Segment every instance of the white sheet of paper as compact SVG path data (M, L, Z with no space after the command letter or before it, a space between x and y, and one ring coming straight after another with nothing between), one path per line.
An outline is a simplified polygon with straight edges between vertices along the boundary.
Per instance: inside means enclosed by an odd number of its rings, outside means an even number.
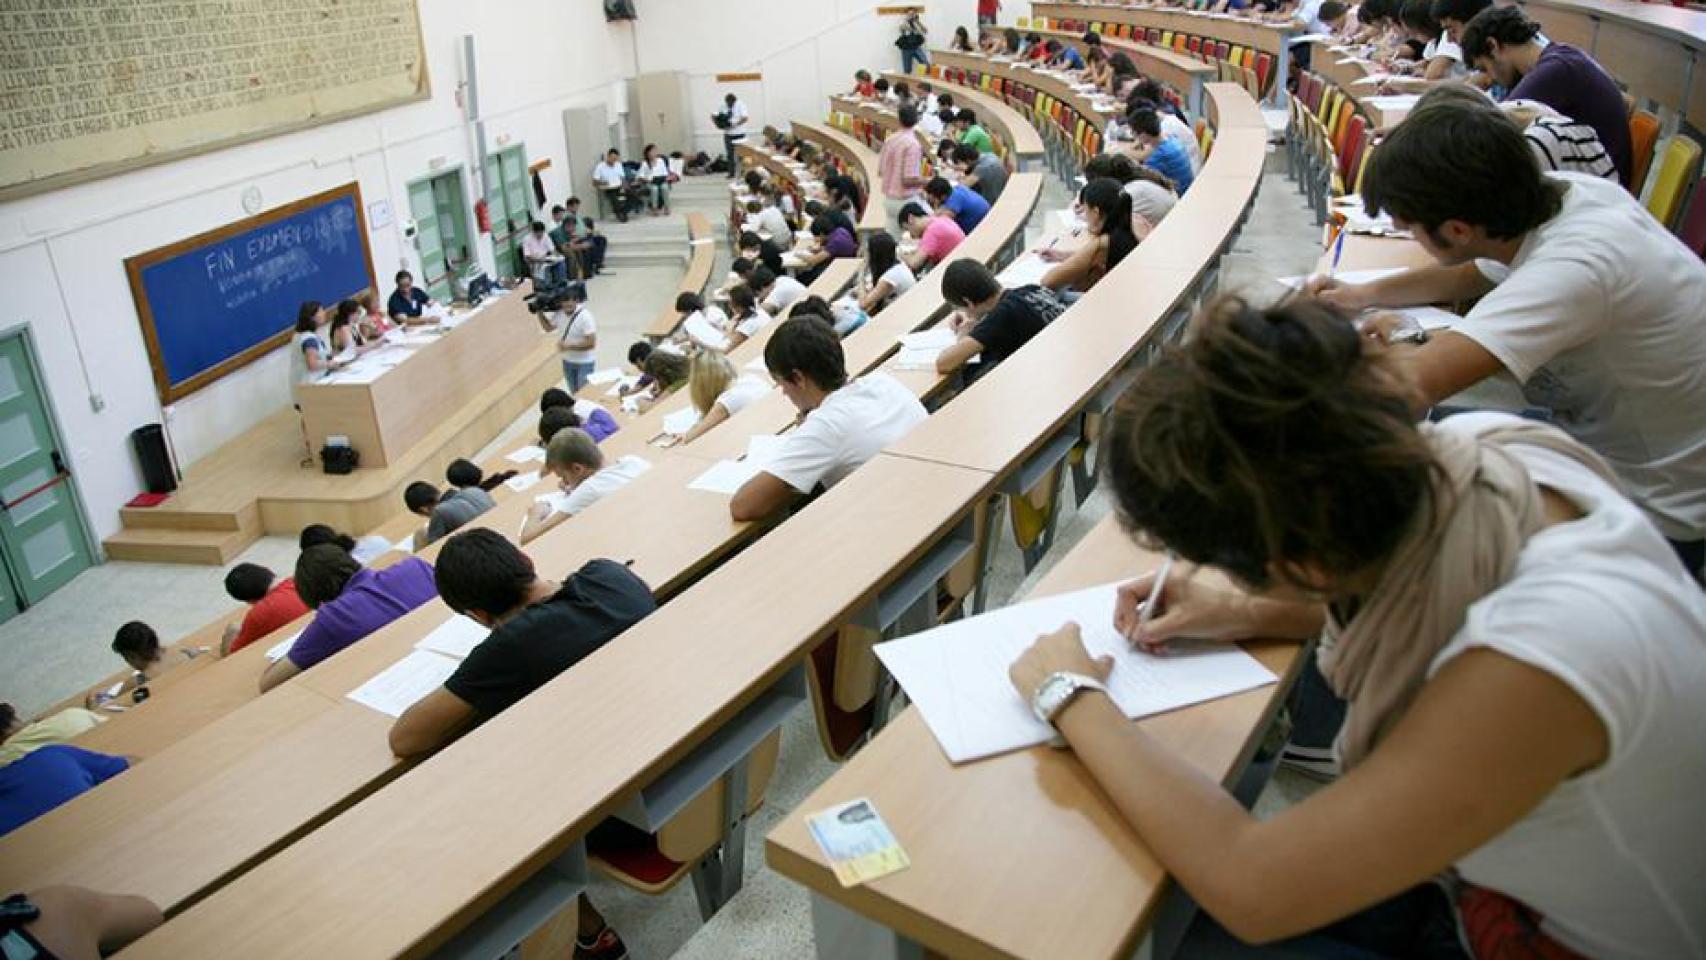
M622 371L618 368L597 369L586 378L589 383L600 385L617 382L623 377Z
M951 761L959 763L1047 742L1054 731L1034 716L1028 703L1014 689L1007 674L1011 664L1041 636L1073 621L1079 624L1090 656L1112 655L1116 663L1108 682L1111 698L1128 717L1139 718L1230 695L1274 682L1276 677L1252 657L1231 644L1172 644L1164 656L1135 651L1112 626L1117 583L1072 593L1019 604L875 646L876 653L919 710Z
M690 482L688 489L732 496L748 480L760 472L761 468L758 464L733 460L721 460Z
M1389 309L1389 311L1413 319L1425 330L1447 329L1462 320L1462 316L1441 308L1432 306L1416 306L1410 307Z
M536 471L521 472L505 482L505 486L514 492L524 492L535 486L542 480L542 476Z
M678 436L686 433L696 425L701 418L699 412L690 405L665 415L662 422L663 430L667 433Z
M1382 75L1370 75L1355 79L1351 81L1351 86L1376 86L1388 78L1388 75L1380 74Z
M266 655L269 662L276 662L284 657L295 642L301 635L301 630L268 649Z
M616 397L620 396L623 389L630 388L637 384L641 378L639 375L631 375L619 377L606 392L606 396L612 397Z
M1070 208L1054 211L1054 217L1061 233L1071 233L1084 227L1084 223Z
M458 660L465 659L476 646L490 635L490 630L465 615L456 615L416 642L414 649L442 654Z
M536 502L548 504L553 512L568 513L567 506L569 497L568 493L559 490L554 492L536 497Z
M530 445L511 452L505 458L512 463L523 464L531 462L543 462L545 458L545 451L542 447L535 445Z
M459 661L433 652L416 649L347 695L348 699L393 718L398 717L417 701L443 684L457 669Z
M943 323L921 331L902 335L899 340L903 350L930 350L933 354L954 344L956 335Z
M1039 284L1053 265L1034 253L1028 253L1013 262L996 277L1004 288L1010 289L1033 284Z
M1374 107L1383 110L1410 109L1420 100L1420 94L1398 94L1368 98L1363 101L1365 105Z
M1334 278L1344 283L1367 283L1404 272L1407 268L1385 268L1355 271L1338 271ZM1314 275L1281 278L1277 281L1293 289L1300 288L1309 277Z
M587 419L597 410L601 409L600 405L593 401L582 398L576 398L573 404L573 410L576 415L580 417L583 421Z
M689 316L682 326L683 332L696 341L719 351L726 350L728 345L727 336L699 312Z
M757 434L749 438L744 462L757 466L762 466L773 462L787 442L786 435L770 434Z
M412 554L414 550L414 536L411 534L400 539L392 543L391 548L393 550L407 554Z
M927 371L936 369L936 360L942 351L938 348L903 348L898 353L895 365L898 370L920 370Z

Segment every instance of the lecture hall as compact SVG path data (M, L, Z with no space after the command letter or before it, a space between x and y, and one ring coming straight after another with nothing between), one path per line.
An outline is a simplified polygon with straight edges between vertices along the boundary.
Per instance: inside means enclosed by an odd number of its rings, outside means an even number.
M0 956L8 960L729 960L1706 959L1706 30L1700 0L326 0L283 7L254 0L8 0L0 5L0 279L10 294L0 325Z

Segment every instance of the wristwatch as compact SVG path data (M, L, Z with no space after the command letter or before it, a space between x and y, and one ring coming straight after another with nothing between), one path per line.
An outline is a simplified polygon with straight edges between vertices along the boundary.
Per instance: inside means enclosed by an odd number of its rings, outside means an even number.
M1085 675L1060 670L1049 675L1040 683L1033 695L1031 705L1033 712L1039 720L1053 727L1056 719L1079 694L1087 689L1107 693L1107 687L1100 681ZM1059 747L1065 746L1065 740L1057 733L1051 745Z

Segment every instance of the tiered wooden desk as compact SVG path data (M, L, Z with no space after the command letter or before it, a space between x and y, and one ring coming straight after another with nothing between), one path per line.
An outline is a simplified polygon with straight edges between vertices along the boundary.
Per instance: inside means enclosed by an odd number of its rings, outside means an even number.
M1177 92L1192 115L1200 115L1204 108L1202 100L1203 84L1213 80L1217 72L1201 59L1130 39L1104 36L1100 42L1110 50L1127 53L1144 76L1152 78ZM1076 32L1033 28L1030 32L1069 45L1083 54L1088 51L1082 33Z
M1697 129L1706 129L1706 12L1677 8L1664 3L1623 0L1522 0L1523 12L1541 24L1547 37L1576 46L1592 55L1616 79L1638 97L1650 99L1676 113Z

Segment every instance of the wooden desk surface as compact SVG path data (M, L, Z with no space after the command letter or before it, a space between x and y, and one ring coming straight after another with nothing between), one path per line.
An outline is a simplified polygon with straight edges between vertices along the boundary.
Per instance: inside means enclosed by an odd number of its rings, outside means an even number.
M1209 37L1276 55L1283 50L1288 39L1300 31L1287 24L1269 24L1253 18L1225 14L1211 15L1174 7L1146 6L1106 3L1060 2L1032 3L1032 16L1060 20L1120 23Z
M949 764L917 711L909 709L787 816L766 838L766 858L772 868L827 898L948 956L1103 960L1130 956L1168 885L1166 873L1070 752L1040 747L958 766ZM1244 763L1279 707L1285 683L1142 720L1141 728L1214 778L1227 781ZM807 815L858 797L870 797L911 860L910 868L857 888L840 888L806 826ZM1136 548L1111 515L1095 527L1031 592L1045 596L1133 577L1157 565L1159 559ZM1286 676L1299 657L1296 643L1256 643L1246 647L1278 675ZM1071 910L1015 909L1044 903L1073 905Z
M369 798L238 878L123 953L128 958L337 956L349 960L419 955L571 842L631 789L667 767L803 656L814 640L864 602L971 507L987 479L973 471L880 456L783 525L602 650ZM502 820L482 819L478 844L468 842L470 812L504 810ZM707 631L708 624L730 623L731 611L746 611L735 631ZM396 894L406 877L408 897Z
M1102 43L1112 50L1124 52L1131 58L1144 76L1151 77L1185 96L1194 83L1211 81L1217 74L1216 69L1196 58L1156 46L1110 35L1102 37ZM1082 32L1032 28L1029 32L1034 32L1047 39L1054 39L1071 45L1082 53L1085 49Z
M950 83L936 76L925 77L888 71L882 75L892 83L904 80L916 88L921 84L946 90L954 95L956 104L973 109L981 125L1013 152L1015 161L1022 159L1028 162L1040 159L1043 151L1042 139L1034 126L1019 112L999 97L986 92Z
M1000 77L1022 86L1029 87L1048 95L1068 107L1100 131L1105 128L1107 119L1112 113L1098 109L1090 97L1075 90L1069 81L1060 77L1008 61L993 59L980 53L970 53L945 50L932 50L931 55L939 66L962 68ZM955 91L977 92L964 85L953 84Z
M1358 109L1376 129L1385 129L1402 121L1410 111L1410 107L1383 107L1374 100L1380 96L1377 86L1355 83L1365 77L1376 75L1378 71L1373 64L1330 49L1338 41L1312 41L1311 70L1331 83L1352 100Z
M792 121L792 131L796 137L813 143L822 149L837 156L850 173L863 187L867 198L872 198L880 191L881 183L877 155L851 135L830 125ZM885 210L881 202L868 202L856 226L861 234L885 228Z

